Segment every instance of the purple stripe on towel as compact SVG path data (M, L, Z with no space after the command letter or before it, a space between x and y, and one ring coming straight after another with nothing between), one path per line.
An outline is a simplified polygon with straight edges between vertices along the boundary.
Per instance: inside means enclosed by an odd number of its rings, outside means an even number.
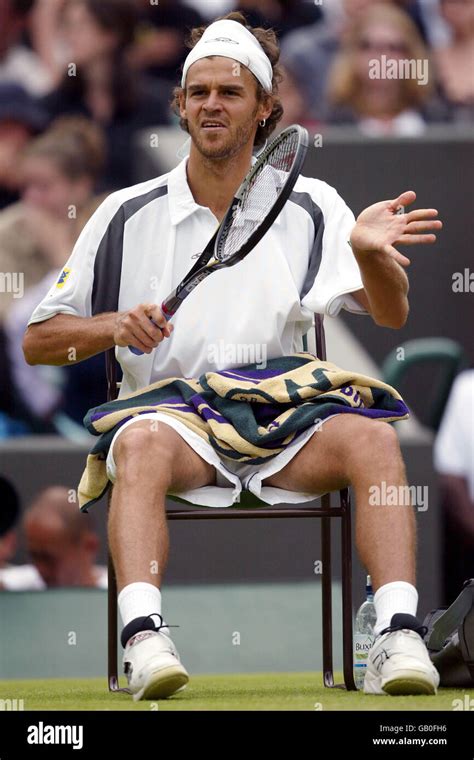
M281 375L282 374L281 370L259 369L261 370L244 370L240 371L236 370L224 370L216 373L224 377L228 377L232 379L237 378L243 380L253 380L257 385L259 381Z

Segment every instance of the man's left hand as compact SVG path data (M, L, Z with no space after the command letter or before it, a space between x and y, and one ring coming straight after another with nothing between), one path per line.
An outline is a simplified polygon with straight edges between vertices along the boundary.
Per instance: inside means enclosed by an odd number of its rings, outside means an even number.
M435 218L439 215L437 209L424 209L414 210L408 213L397 213L398 210L412 204L416 199L416 192L407 190L394 200L379 202L367 208L359 215L352 231L350 240L355 256L379 252L392 257L402 266L406 267L411 263L409 259L398 251L394 246L399 245L431 244L436 241L436 236L433 231L442 229L442 222Z

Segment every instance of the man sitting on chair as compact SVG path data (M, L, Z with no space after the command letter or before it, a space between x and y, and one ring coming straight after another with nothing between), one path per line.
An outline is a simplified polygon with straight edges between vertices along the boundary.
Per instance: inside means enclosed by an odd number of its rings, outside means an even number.
M253 150L263 145L283 114L278 95L278 46L273 31L247 28L243 17L235 13L191 34L191 47L175 97L183 127L191 137L190 155L168 174L110 195L86 225L58 282L33 313L23 342L27 363L60 365L81 360L114 347L123 370L122 395L169 377L199 377L204 371L234 367L212 349L222 344L265 346L269 359L300 351L314 312L336 315L341 309L370 314L376 324L397 329L404 325L408 312L408 281L403 269L410 262L393 247L399 244L432 243L440 226L436 210L416 210L401 216L395 212L417 198L412 190L369 207L356 219L336 191L321 180L300 177L289 201L254 253L234 267L214 274L191 293L169 326L158 306L184 276L214 232L251 164ZM376 483L405 487L406 477L396 433L389 424L343 413L305 431L283 452L262 465L245 465L222 459L213 448L175 419L155 413L128 420L115 436L107 458L108 478L114 483L109 522L109 539L118 583L125 670L134 699L167 697L189 681L162 617L160 588L168 554L165 494L175 493L196 504L225 508L239 500L241 489L250 490L266 503L299 503L331 491L353 486L357 506L356 537L359 557L374 581L378 637L370 653L365 689L369 693L435 693L439 681L419 632L415 578L415 521L412 507L369 506L369 488ZM119 289L118 310L110 307L114 282ZM127 346L139 348L145 355L135 356Z

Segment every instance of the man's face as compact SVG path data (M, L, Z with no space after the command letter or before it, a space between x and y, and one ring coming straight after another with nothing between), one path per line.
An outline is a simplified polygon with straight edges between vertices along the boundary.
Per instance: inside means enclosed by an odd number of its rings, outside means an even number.
M52 515L48 517L29 517L25 522L25 532L28 552L33 563L48 587L79 586L84 564L88 565L92 559L90 549L87 545L87 536L83 535L76 540L72 540L58 516Z
M189 133L196 148L204 157L211 159L229 158L237 153L249 142L253 143L259 120L268 116L271 109L267 104L257 102L257 82L249 70L232 59L221 57L199 59L192 65L187 73L185 93L181 97L180 108L181 116L187 120Z

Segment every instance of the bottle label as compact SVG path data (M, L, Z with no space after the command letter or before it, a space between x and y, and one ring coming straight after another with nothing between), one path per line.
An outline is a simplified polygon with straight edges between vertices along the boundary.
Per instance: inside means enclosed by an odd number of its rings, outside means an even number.
M368 657L368 654L373 644L375 638L373 635L356 633L354 636L353 648L354 656L354 664L365 665Z

